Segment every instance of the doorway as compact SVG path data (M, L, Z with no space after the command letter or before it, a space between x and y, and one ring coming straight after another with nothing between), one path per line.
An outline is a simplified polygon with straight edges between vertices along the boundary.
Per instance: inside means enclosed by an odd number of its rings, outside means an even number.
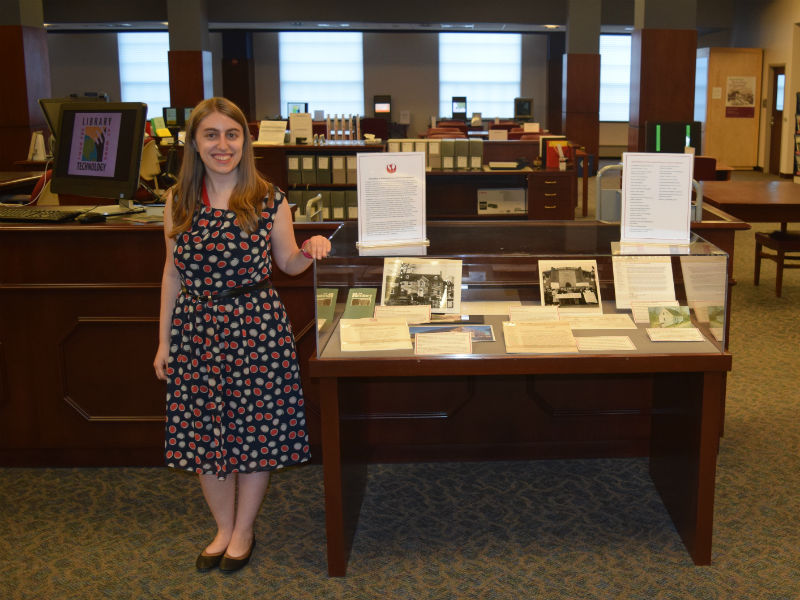
M785 66L770 67L771 77L771 105L769 115L770 136L769 155L769 166L768 173L776 175L780 175L780 161L783 121L783 117L785 90Z

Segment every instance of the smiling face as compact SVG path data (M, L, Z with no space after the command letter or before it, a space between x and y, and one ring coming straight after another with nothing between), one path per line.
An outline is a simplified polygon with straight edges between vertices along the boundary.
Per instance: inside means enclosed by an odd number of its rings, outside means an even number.
M194 138L195 147L208 172L220 175L227 175L235 173L242 157L242 150L244 142L244 133L241 126L233 119L219 112L213 112L206 117L198 124Z

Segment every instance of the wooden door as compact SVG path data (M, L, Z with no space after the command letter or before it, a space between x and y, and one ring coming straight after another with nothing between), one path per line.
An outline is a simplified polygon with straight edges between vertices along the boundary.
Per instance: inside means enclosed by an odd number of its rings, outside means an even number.
M785 75L785 66L771 68L772 78L771 88L770 129L769 174L780 175L780 160L782 129Z

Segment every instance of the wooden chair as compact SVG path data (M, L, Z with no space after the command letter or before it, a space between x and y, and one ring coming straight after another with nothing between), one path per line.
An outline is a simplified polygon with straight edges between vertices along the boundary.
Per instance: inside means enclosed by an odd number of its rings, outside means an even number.
M788 260L800 260L800 254L795 255L786 255L790 252L800 253L800 233L787 232L787 224L782 222L780 231L774 231L768 234L759 232L755 233L755 256L754 285L759 285L761 260L766 259L774 261L776 265L776 296L781 297L783 270L800 268L800 264L784 264ZM763 252L762 246L775 251L774 254Z
M711 181L716 180L716 160L714 157L706 156L701 156L695 155L694 159L693 178L698 181Z
M440 128L441 127L454 128L466 135L468 132L468 127L466 123L462 121L454 120L441 120L437 122L436 128Z
M466 137L466 132L463 132L457 128L451 127L430 127L426 132L423 137L429 138L434 137Z

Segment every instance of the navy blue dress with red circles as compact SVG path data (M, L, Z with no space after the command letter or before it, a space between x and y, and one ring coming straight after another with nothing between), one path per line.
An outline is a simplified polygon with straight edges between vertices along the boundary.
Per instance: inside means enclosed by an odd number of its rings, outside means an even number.
M303 395L293 334L284 307L272 286L237 295L215 298L218 291L249 286L270 277L272 269L270 236L276 212L285 196L276 189L276 200L271 208L265 200L257 232L249 235L240 228L234 212L209 207L206 197L189 230L176 236L174 260L183 288L177 299L172 318L166 418L165 457L167 466L223 478L229 474L272 470L306 461L310 458Z

